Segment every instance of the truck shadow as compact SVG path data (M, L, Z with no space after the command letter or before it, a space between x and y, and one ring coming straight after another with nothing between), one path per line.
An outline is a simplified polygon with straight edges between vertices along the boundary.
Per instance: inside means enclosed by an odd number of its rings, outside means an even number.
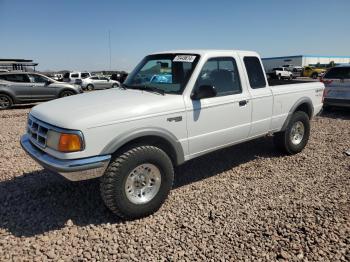
M95 180L76 182L70 182L59 176L44 170L41 170L30 173L25 173L21 176L7 181L0 182L0 231L5 230L18 237L30 237L50 231L65 228L71 222L76 226L96 225L108 223L120 223L122 221L114 216L104 205L99 193L99 181ZM191 161L176 169L176 178L174 184L174 188L178 188L216 175L248 161L262 157L275 157L279 155L274 148L270 137L267 139L260 139L235 146L207 155Z

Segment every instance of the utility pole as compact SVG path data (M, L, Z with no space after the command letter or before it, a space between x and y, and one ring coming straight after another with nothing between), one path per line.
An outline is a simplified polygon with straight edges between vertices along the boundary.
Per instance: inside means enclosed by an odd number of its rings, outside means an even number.
M108 38L109 52L109 70L111 70L111 44L110 33L110 29L108 32Z

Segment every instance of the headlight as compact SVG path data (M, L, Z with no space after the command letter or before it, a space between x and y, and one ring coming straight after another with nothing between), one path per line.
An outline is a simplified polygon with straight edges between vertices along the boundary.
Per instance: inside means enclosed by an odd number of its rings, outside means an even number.
M61 133L51 130L49 130L47 134L47 145L48 147L61 152L74 152L83 150L83 141L82 137L78 134L72 133Z

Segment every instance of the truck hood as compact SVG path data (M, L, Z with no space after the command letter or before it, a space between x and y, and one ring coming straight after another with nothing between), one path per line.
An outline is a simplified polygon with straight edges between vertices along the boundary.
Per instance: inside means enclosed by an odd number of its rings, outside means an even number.
M40 120L55 126L63 128L80 130L100 126L111 124L123 121L135 120L139 118L150 117L159 114L164 114L184 110L184 103L182 95L172 95L168 94L164 95L138 90L109 89L109 90L98 91L61 98L35 106L31 111L31 115Z

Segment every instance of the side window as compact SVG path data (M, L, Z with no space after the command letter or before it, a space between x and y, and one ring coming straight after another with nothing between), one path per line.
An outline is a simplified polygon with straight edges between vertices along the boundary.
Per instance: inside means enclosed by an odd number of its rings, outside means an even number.
M97 80L100 79L96 76L92 77L89 78L93 80Z
M78 78L79 76L79 74L77 73L73 74L71 74L71 78Z
M31 80L32 83L44 83L48 81L48 79L42 76L34 74L29 74L31 75L28 75L30 80Z
M255 89L259 88L263 88L266 87L266 83L264 74L260 61L257 57L244 57L244 63L246 68L249 81L251 88Z
M235 59L231 57L221 57L217 58L212 58L207 61L204 65L197 80L195 89L202 85L211 85L215 87L217 92L217 96L222 96L240 93L242 92L240 79Z
M85 79L86 78L90 76L90 74L88 73L81 73L81 78Z
M14 82L25 83L29 82L29 81L28 77L24 74L8 74L10 75L5 75L5 78L4 79L8 81Z

